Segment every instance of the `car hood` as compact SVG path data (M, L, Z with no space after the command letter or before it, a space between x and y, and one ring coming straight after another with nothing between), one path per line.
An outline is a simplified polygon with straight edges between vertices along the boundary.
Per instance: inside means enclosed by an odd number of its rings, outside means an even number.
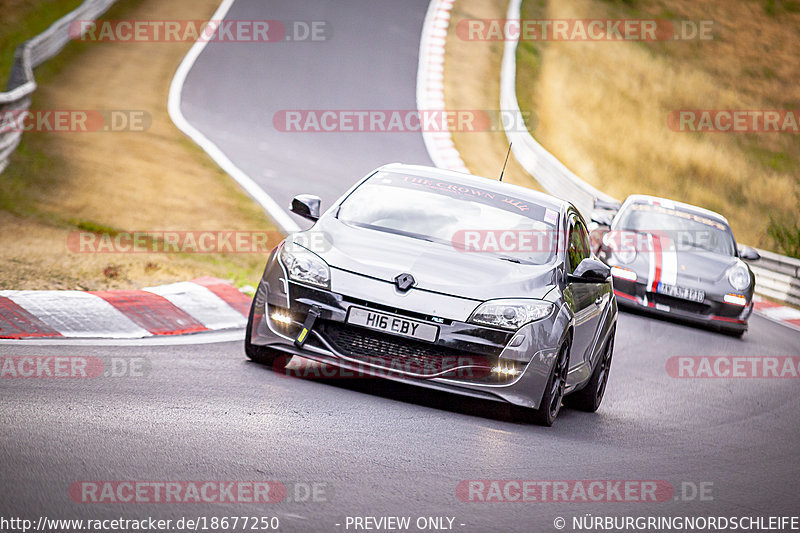
M354 227L343 223L332 217L323 217L310 231L295 234L294 241L306 246L323 258L331 267L392 283L398 275L409 272L416 280L413 290L423 290L481 301L499 298L542 298L555 284L556 260L547 265L529 265L505 261L492 254L460 252L449 246L385 232ZM335 286L335 274L332 289L336 292L346 292L345 288ZM325 245L309 246L305 243L319 242L324 238Z
M730 267L737 263L738 258L705 251L681 250L676 251L664 250L656 258L656 252L639 252L632 266L639 276L647 278L650 263L657 260L660 265L662 278L674 278L660 280L668 283L715 284L722 280ZM674 273L674 277L669 274Z

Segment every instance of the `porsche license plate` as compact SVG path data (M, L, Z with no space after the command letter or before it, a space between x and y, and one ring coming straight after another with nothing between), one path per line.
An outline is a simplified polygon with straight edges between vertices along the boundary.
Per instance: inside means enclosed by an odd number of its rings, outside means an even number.
M431 342L435 342L438 336L439 328L436 326L417 321L406 319L406 318L355 307L351 307L347 317L347 323L362 326L371 329L420 340Z
M657 292L669 296L697 302L703 302L705 297L704 291L701 290L659 283L657 288Z

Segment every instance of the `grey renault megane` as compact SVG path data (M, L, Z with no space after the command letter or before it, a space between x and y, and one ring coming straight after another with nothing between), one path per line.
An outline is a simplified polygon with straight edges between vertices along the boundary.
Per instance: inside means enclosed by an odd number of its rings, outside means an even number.
M600 406L609 376L617 317L610 268L593 256L584 219L571 203L521 187L489 179L429 167L394 164L382 166L359 181L322 215L318 196L295 196L290 210L314 222L312 228L289 236L271 252L251 308L245 339L245 353L253 360L282 369L294 355L349 371L511 404L520 418L549 426L555 421L562 404L593 413Z

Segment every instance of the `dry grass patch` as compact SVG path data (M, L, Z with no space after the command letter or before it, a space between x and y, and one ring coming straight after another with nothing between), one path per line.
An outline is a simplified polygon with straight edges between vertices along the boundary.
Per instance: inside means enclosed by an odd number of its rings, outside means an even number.
M107 133L28 133L6 172L0 178L0 289L50 288L127 288L212 275L232 280L241 285L257 281L266 258L265 254L77 254L66 248L69 233L85 228L101 231L218 230L273 231L274 225L254 202L198 148L182 135L169 119L166 107L168 90L175 70L192 43L72 43L63 53L36 73L41 86L34 99L33 109L145 110L153 120L147 132ZM209 18L218 5L218 0L146 0L142 1L122 0L106 18L172 20Z
M800 144L798 134L704 134L675 132L667 126L667 116L675 109L797 109L800 105L800 63L796 56L796 44L800 29L800 16L789 2L709 0L701 3L687 0L622 1L602 0L525 0L525 10L539 10L549 19L623 18L627 17L714 20L713 41L644 43L630 42L543 42L520 49L522 57L534 47L538 70L518 68L518 95L522 107L534 110L539 120L532 134L567 166L596 187L620 198L635 192L661 195L710 208L727 215L740 241L768 248L776 246L766 233L771 219L797 225L797 205L800 198Z
M505 17L505 2L488 2L484 0L458 0L453 7L448 33L444 69L445 98L446 108L452 110L486 110L494 117L499 108L500 88L499 74L503 48L503 42L483 42L462 40L456 33L458 22L465 19L487 18L496 19ZM508 148L508 141L500 123L494 131L453 132L453 140L466 166L475 174L490 177L499 177ZM541 190L538 185L516 161L512 154L503 181Z

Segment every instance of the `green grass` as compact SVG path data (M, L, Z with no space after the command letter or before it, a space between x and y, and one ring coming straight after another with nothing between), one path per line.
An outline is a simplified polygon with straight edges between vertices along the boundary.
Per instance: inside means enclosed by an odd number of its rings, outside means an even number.
M726 214L742 242L790 255L800 255L800 220L797 209L800 199L800 145L797 134L749 133L730 135L700 133L665 136L663 122L654 119L674 109L723 108L796 110L800 105L796 83L798 68L794 44L800 32L800 0L708 0L708 13L718 13L711 41L643 41L624 46L593 47L586 43L521 42L517 50L517 94L521 110L541 119L539 126L528 124L529 130L548 149L564 158L568 168L583 166L586 179L604 180L600 188L621 197L634 192L654 193L711 208ZM558 13L573 12L579 18L661 18L673 20L704 20L701 8L681 0L594 0L576 3L576 9L562 9L559 0L523 0L522 18L558 18ZM569 130L563 125L578 118L580 127ZM618 82L616 78L640 81L638 87ZM573 102L572 107L560 106L560 102ZM580 106L590 100L594 106ZM715 91L708 91L712 80ZM547 62L562 61L558 66Z
M518 102L527 127L534 134L536 127L536 89L542 65L542 48L546 44L532 40L519 40L516 55L517 70L516 74L517 78L516 88ZM521 20L539 20L547 18L547 0L529 0L522 3L521 10Z
M54 22L80 5L83 0L26 0L22 2L15 2L11 0L0 0L0 55L0 87L5 88L13 62L15 50L21 43L34 37L45 30Z

